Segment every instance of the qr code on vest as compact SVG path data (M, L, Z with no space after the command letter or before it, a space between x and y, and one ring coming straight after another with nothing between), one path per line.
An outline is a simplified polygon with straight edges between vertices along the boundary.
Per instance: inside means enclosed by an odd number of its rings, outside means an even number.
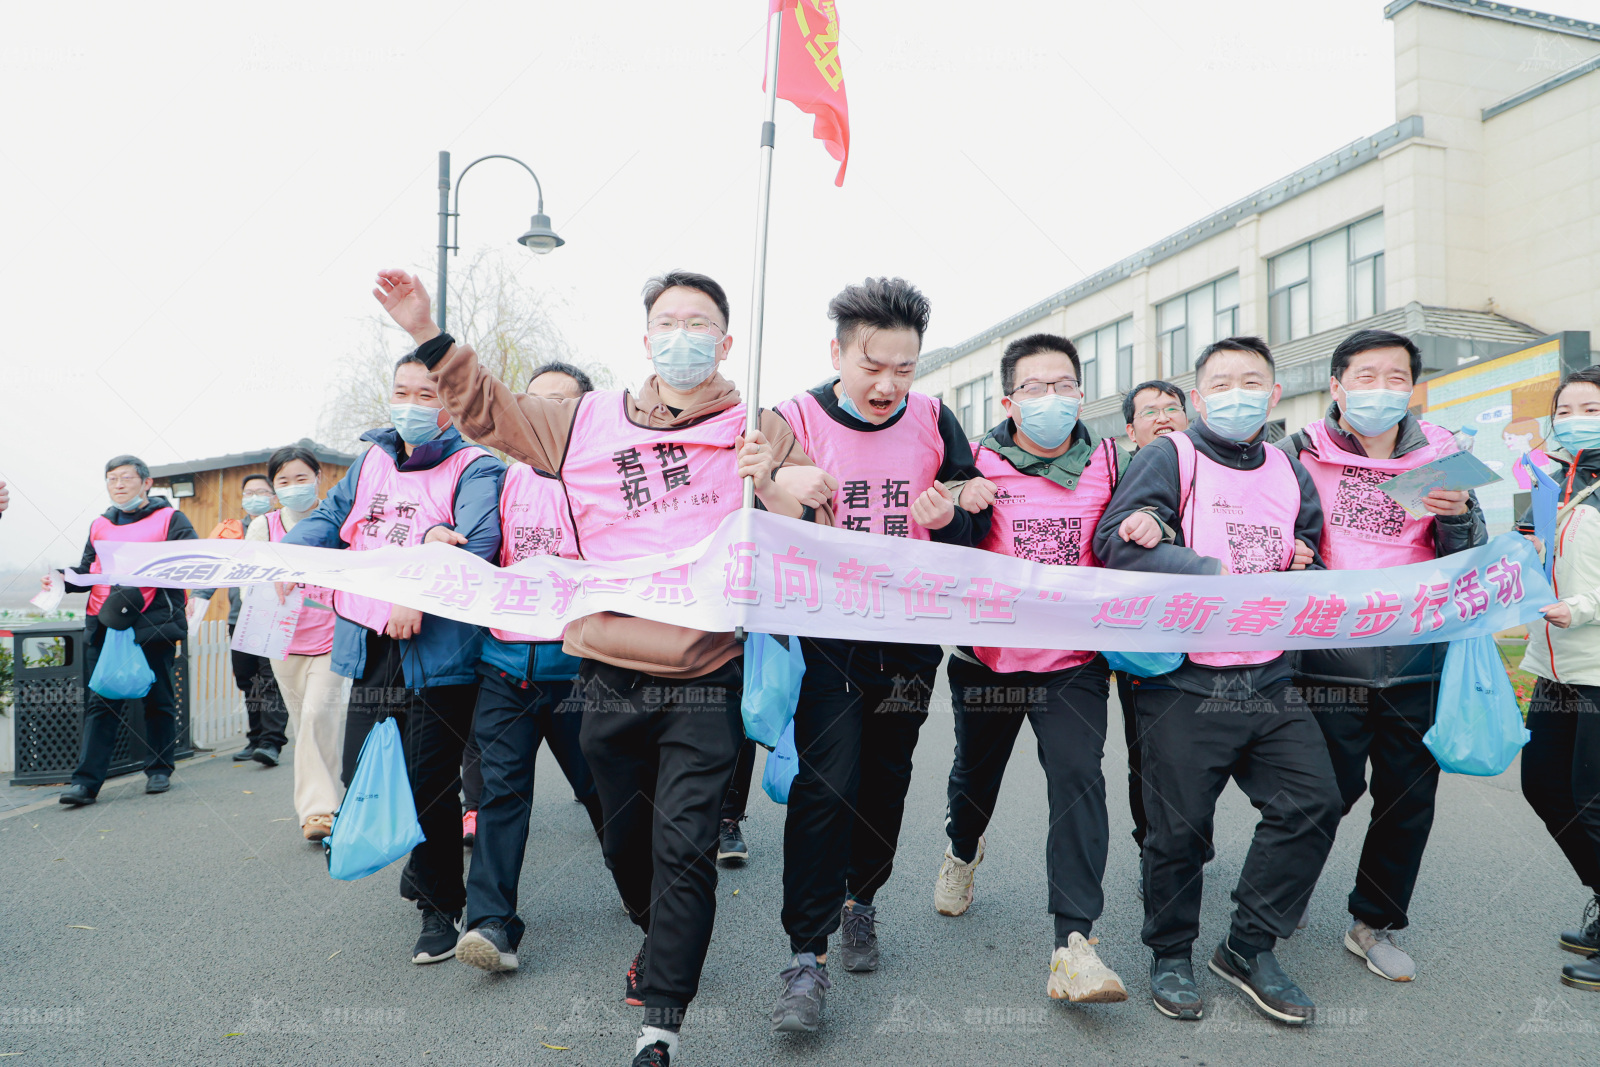
M1346 465L1342 470L1334 501L1327 514L1328 525L1345 529L1358 534L1365 534L1387 539L1397 537L1403 529L1405 514L1401 506L1376 486L1393 476L1384 472Z
M1237 574L1270 572L1280 570L1284 540L1281 527L1258 524L1227 522L1225 526L1230 555L1229 573Z
M559 528L535 526L514 526L513 531L513 548L512 553L513 561L520 561L532 556L553 554L562 541L562 532Z
M1082 538L1082 519L1078 517L1061 518L1034 518L1013 520L1013 549L1016 557L1039 563L1054 565L1077 565L1080 561Z

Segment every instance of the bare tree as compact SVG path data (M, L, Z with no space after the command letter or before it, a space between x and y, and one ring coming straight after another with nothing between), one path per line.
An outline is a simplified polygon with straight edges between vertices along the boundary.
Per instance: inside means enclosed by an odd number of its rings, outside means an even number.
M554 359L576 364L590 376L598 388L612 388L614 379L608 366L576 360L550 315L546 299L520 280L500 253L486 250L475 254L465 269L452 272L448 304L450 332L473 346L485 370L515 389L525 388L533 368ZM335 382L323 408L319 426L320 439L331 446L359 451L359 436L366 431L389 423L389 398L395 360L411 347L409 338L380 310L365 320L366 334L361 343L341 361Z

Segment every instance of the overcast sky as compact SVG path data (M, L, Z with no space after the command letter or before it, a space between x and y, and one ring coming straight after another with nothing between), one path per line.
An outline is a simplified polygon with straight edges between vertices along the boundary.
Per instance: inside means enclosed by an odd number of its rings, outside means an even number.
M0 351L0 477L11 483L12 508L0 522L0 569L76 561L91 517L106 506L100 466L113 453L134 452L154 464L278 446L315 433L323 395L342 355L360 342L376 269L432 265L436 240L436 152L451 150L457 170L483 153L514 154L539 172L553 226L569 243L548 256L520 255L520 279L554 303L556 321L581 358L607 363L629 384L645 376L639 289L648 274L679 265L719 277L733 297L735 346L726 369L742 384L751 283L765 0L699 0L695 3L290 3L242 11L232 4L16 5L0 45L0 203L5 204L0 285L9 337ZM1393 123L1393 32L1378 0L1065 3L839 0L854 149L843 189L806 116L780 101L762 400L772 404L825 375L830 295L869 274L903 274L933 299L929 348L955 342L1341 145ZM491 161L472 171L462 195L462 266L476 247L510 247L534 210L533 182L515 165ZM1551 0L1560 14L1600 18L1600 0Z

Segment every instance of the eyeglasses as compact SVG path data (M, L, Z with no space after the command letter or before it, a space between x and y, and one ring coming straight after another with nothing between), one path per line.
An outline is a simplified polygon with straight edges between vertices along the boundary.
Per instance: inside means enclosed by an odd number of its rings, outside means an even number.
M1174 404L1163 407L1148 407L1141 410L1136 414L1135 418L1152 421L1160 417L1175 418L1183 413L1183 408Z
M108 474L105 479L107 485L138 485L142 484L143 479L136 474L121 475L113 474Z
M715 323L705 318L693 317L686 319L675 319L668 317L660 317L649 321L647 329L650 334L659 334L681 328L695 334L714 334L719 336L723 334L723 329Z
M243 491L242 496L246 498L253 497L265 497L269 498L275 495L273 491L265 489L250 489Z
M1067 397L1077 396L1081 384L1076 379L1063 379L1053 382L1030 381L1016 388L1011 395L1029 399L1036 399L1044 396L1048 392L1053 392L1057 395Z

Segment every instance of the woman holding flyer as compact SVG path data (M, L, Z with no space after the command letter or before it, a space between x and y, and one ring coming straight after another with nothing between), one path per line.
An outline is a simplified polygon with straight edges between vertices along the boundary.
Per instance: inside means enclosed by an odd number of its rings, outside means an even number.
M331 658L335 618L329 592L322 587L284 584L279 587L280 598L304 598L300 616L285 659L270 661L288 711L294 738L294 802L305 839L318 843L330 833L333 814L343 797L340 776L348 692L344 678L332 673ZM299 446L285 446L268 457L268 477L282 507L253 519L245 539L277 541L318 506L320 464L310 450Z

